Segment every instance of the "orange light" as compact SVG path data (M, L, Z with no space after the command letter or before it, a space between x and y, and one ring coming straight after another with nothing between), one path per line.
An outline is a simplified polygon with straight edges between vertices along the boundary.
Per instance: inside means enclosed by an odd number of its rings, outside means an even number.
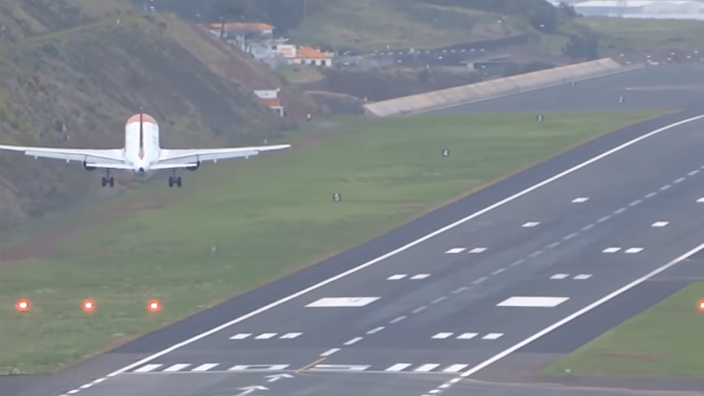
M95 307L95 303L91 300L87 300L83 302L83 310L86 312L90 312L94 311Z
M704 311L704 300L700 300L698 304L698 307L700 311Z
M26 312L29 310L30 306L29 302L23 298L16 303L16 309L20 312Z
M148 303L147 307L150 312L156 312L160 310L161 306L158 300L152 300Z

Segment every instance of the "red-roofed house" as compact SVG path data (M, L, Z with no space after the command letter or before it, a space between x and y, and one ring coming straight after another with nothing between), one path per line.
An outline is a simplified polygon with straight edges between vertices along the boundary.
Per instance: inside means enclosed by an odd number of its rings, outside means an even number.
M276 49L278 53L287 58L289 63L296 64L323 66L332 67L333 54L322 52L312 47L306 46L284 45L278 45Z
M269 107L275 111L281 116L284 117L284 108L283 104L281 100L278 96L279 90L278 88L273 90L255 90L254 93Z

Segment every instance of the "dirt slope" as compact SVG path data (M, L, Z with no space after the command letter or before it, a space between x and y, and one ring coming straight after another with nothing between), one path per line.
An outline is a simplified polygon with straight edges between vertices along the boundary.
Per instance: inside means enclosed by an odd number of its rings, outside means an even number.
M170 16L146 17L133 11L129 4L115 0L0 0L0 52L0 142L12 144L106 148L122 146L124 121L142 106L160 122L163 143L170 146L260 143L278 133L283 122L253 95L252 89L274 88L283 84L276 76L254 61L220 42L208 32ZM0 153L0 232L28 217L67 207L93 191L99 183L99 172L88 174L81 166L49 160L36 160L11 153Z

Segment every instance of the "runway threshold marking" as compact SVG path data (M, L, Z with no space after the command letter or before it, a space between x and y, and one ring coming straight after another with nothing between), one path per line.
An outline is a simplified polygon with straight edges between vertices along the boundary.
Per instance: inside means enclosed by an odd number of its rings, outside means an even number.
M436 388L424 393L423 396L430 395L436 395L440 393L463 379L475 374L481 370L493 364L527 345L569 323L581 316L589 312L659 274L694 255L704 249L704 242L698 246L664 265L614 291L591 304L581 309L553 324L505 350L455 377Z
M562 178L646 139L679 126L704 118L704 113L662 127L635 138L555 175L504 199L407 244L372 260L327 279L286 297L273 302L265 306L211 329L122 368L95 380L86 385L99 383L108 378L113 377L150 362L158 358L232 326L243 321L307 294L324 286L353 274L416 246L482 215L489 212ZM80 387L63 394L80 392Z

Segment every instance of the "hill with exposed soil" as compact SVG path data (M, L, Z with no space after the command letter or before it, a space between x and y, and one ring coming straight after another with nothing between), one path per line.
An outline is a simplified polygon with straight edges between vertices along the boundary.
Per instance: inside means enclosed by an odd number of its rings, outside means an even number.
M252 93L254 89L284 88L284 100L299 96L287 90L275 74L245 55L234 50L201 28L168 15L141 15L129 3L119 0L0 0L0 142L5 144L105 148L123 147L124 121L142 107L160 122L163 145L174 147L228 144L260 144L264 139L276 136L290 120L281 120ZM24 219L72 205L99 189L99 173L89 174L78 164L64 164L50 160L36 160L13 153L2 152L0 158L0 232ZM289 101L292 109L300 108L300 104ZM121 187L129 186L129 180L121 180Z

